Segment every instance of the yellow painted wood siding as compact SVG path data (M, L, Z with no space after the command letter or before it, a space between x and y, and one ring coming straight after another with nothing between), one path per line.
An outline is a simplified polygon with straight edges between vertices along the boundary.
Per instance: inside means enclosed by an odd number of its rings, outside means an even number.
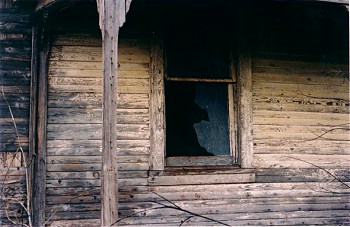
M66 34L54 37L50 56L48 92L47 161L47 219L54 212L51 220L89 218L100 218L100 179L101 159L102 101L101 40L98 36L93 37L81 34ZM149 50L146 44L133 39L120 40L118 90L118 156L120 175L119 183L121 191L129 192L135 190L146 191L149 147L149 76L148 72L149 62Z

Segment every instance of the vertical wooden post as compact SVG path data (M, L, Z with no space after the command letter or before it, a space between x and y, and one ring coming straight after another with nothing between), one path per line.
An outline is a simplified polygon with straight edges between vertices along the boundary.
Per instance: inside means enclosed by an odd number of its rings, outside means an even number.
M240 95L238 101L238 143L240 151L240 164L242 168L252 168L253 162L253 115L252 106L253 102L252 93L252 79L251 58L249 30L251 26L250 19L249 6L244 4L238 6L237 13L237 38L238 60L237 75L238 73L238 92Z
M101 222L101 226L110 226L116 223L118 219L118 189L117 146L117 129L116 131L117 120L116 116L117 110L117 82L118 60L118 37L120 18L119 14L121 5L121 1L117 0L103 0L99 2L101 4L99 9L101 16L100 26L101 26L103 42L103 100L102 105L103 121L102 144L102 161L101 184L101 199L102 197Z
M163 46L163 41L159 31L153 31L151 51L151 66L150 64L151 72L150 70L151 78L151 87L150 102L151 110L150 115L151 123L150 121L151 139L150 170L164 170L165 165L164 161L165 151L165 111L164 104L165 100L164 91L164 79Z
M46 19L44 15L43 20L43 26L39 25L39 27L34 29L33 37L35 45L33 45L32 68L31 103L31 143L30 148L35 150L31 151L33 158L32 178L33 190L32 194L33 196L33 226L43 226L45 222L46 180L46 138L47 116L47 84L49 48L50 48L49 41L49 36L45 27ZM33 106L37 104L37 109Z
M36 149L37 141L36 143L37 121L37 108L38 86L38 30L38 26L36 25L32 27L32 43L31 66L31 73L30 96L30 110L29 133L29 162L28 160L29 166L29 174L30 178L28 182L30 191L26 194L31 200L29 205L30 207L30 211L33 211L33 192L34 178L33 171L34 163L36 156ZM31 215L33 219L33 212L29 215Z

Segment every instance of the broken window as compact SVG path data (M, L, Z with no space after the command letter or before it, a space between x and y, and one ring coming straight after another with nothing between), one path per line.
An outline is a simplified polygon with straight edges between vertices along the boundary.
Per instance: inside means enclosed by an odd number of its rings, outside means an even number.
M235 150L235 106L234 86L235 70L231 45L232 39L231 29L232 20L220 9L207 12L196 9L196 14L186 8L181 17L174 17L170 15L165 34L166 73L165 78L166 154L167 166L200 165L225 165L234 164L236 159ZM187 159L185 164L180 161L181 157ZM202 158L207 158L212 161L206 161Z

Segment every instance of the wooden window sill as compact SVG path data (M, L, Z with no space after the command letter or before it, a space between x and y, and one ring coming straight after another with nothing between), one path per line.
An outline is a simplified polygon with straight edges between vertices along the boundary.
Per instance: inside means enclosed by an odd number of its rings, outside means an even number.
M251 182L255 182L255 169L243 169L236 166L222 166L218 167L185 167L181 168L177 167L168 167L163 171L150 171L149 178L149 186L161 186L184 185L193 185L216 184L247 183Z

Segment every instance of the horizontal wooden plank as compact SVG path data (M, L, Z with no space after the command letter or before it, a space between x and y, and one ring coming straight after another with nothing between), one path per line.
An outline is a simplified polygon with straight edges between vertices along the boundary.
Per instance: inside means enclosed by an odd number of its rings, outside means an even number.
M252 57L258 59L277 59L283 61L295 61L323 63L327 65L333 65L331 64L339 65L337 64L343 65L347 64L343 61L340 61L342 54L339 52L345 53L345 52L333 49L328 51L333 54L327 57L330 57L326 59L329 61L325 62L324 55L320 55L320 52L313 52L315 53L309 52L302 52L294 53L286 51L282 52L276 52L277 49L273 49L270 45L270 51L267 45L266 47L255 47L258 48L252 51ZM275 31L274 33L279 35L281 38L283 34L294 38L300 37L300 34L290 34L282 33ZM269 38L260 36L257 40L261 46L262 42L268 42L272 41ZM315 43L316 39L309 40L310 36L308 37L303 37L303 44L308 45L308 42L312 42ZM290 39L288 44L295 44L299 41L292 43ZM332 55L338 52L338 58ZM285 40L274 40L277 42L282 42ZM334 61L337 59L338 61Z
M316 167L308 163L312 163L319 166L325 168L344 168L350 164L350 160L348 155L314 155L292 154L254 154L254 166L257 168L312 168ZM305 162L299 160L301 160L307 161Z
M84 193L74 193L71 195L67 196L49 195L46 199L47 205L64 204L80 204L78 203L85 204L89 204L99 203L101 199L99 193L95 194L92 194L92 193L88 191ZM51 187L47 188L49 189L50 188L51 190Z
M283 138L276 138L265 140L267 139L260 139L254 138L254 153L259 154L313 154L317 155L336 154L342 155L349 154L350 150L350 141L319 140L314 140L306 141L305 138L300 139L290 138L287 139Z
M94 47L60 46L53 46L50 56L50 61L71 61L102 62L102 47ZM118 59L119 63L124 63L128 62L135 63L148 63L150 59L148 49L141 49L137 47L131 48L127 48L119 47L118 55Z
M253 112L254 116L253 120L255 125L286 125L293 126L291 125L300 126L331 126L338 127L336 126L346 125L349 121L349 114L324 113L306 112L286 112L257 110Z
M101 226L101 224L100 219L90 219L92 218L82 219L83 218L76 220L53 220L49 222L50 225L60 227L77 226L86 226L88 225L92 227L96 227Z
M11 111L10 113L10 111L7 104L3 104L2 107L0 114L0 118L12 118L12 116L16 119L17 117L20 118L27 117L29 114L29 109L24 108L20 106L16 107L11 107L10 105ZM11 113L12 111L12 114Z
M350 173L349 169L328 169L326 171L316 167L312 169L297 168L293 169L284 169L286 168L280 169L273 168L265 169L258 169L256 172L256 182L264 183L271 182L329 182L335 180L334 176L338 177L338 178L344 182L348 182Z
M331 64L323 62L312 62L293 60L281 60L273 58L267 59L269 58L253 58L252 61L252 67L254 72L254 68L264 67L269 68L281 68L287 70L291 68L292 69L297 69L304 70L310 72L312 71L317 72L325 72L335 70L335 69L340 70L347 72L349 69L347 65L341 64Z
M46 157L47 164L87 164L101 164L102 160L101 159L101 155L97 156L53 156L51 155Z
M9 122L7 123L0 123L1 133L4 134L16 134L16 129L17 128L18 133L24 135L26 135L28 132L28 122L24 122L16 123L16 127L15 129L15 127L14 123Z
M227 155L221 155L219 156L211 156L207 157L203 156L195 157L186 156L178 157L167 157L166 160L166 166L173 167L203 166L229 166L234 164L234 163L231 156Z
M22 70L18 68L17 69L15 68L16 69L5 70L1 70L0 73L0 78L17 78L21 78L25 81L26 80L30 80L30 71L28 70Z
M92 46L101 47L102 49L102 39L99 35L95 34L76 33L72 33L70 34L54 34L53 37L53 44L51 45L58 46L88 46L88 47ZM146 48L147 46L147 40L133 39L120 39L119 42L119 47L122 48L138 47L141 48L141 47Z
M49 94L48 99L48 107L57 108L102 108L102 94L92 93L67 92L62 92L60 93L53 93ZM117 94L117 108L124 109L145 109L149 108L148 106L149 98L149 94Z
M61 156L63 155L57 156L53 156L51 155L46 158L48 164L92 164L97 163L101 164L102 161L101 156ZM147 155L139 155L137 156L118 156L118 158L117 162L120 163L140 163L144 162L145 163L149 162L149 159Z
M0 24L0 32L5 33L25 33L29 34L30 32L30 26L26 23L8 22L4 22Z
M10 86L25 85L29 86L30 84L30 78L21 76L22 75L15 76L11 76L3 75L5 76L0 76L1 82L0 80L0 85L3 86Z
M49 77L53 76L60 77L68 77L81 78L79 77L86 78L101 78L102 76L102 70L97 70L77 69L68 69L70 70L64 69L59 69L61 68L56 69L50 68L48 73ZM123 71L119 70L118 74L118 78L149 78L149 74L148 70L140 71Z
M77 187L75 186L84 187L96 187L101 185L101 183L100 179L81 179L77 180L77 179L72 180L66 179L59 179L57 180L46 180L46 187Z
M101 164L51 164L47 166L47 171L50 172L50 171L57 172L71 172L69 171L76 172L93 171L97 171L101 170ZM149 170L149 167L148 163L133 163L132 165L129 163L120 163L118 167L118 170L123 171L127 171L129 170L134 171L138 171Z
M57 148L62 149L66 148L69 149L74 148L72 149L80 148L85 149L89 148L94 149L99 149L103 146L100 144L102 144L101 140L71 140L67 139L69 140L59 140L61 141L53 140L48 140L47 143L47 148ZM98 150L101 152L102 152L102 150Z
M196 217L186 213L171 213L161 219L156 215L149 214L153 212L140 212L144 215L143 219L140 213L121 221L119 225L145 225L160 226L169 225L173 226L182 224L192 226L222 225L221 223L224 223L229 226L239 226L252 225L256 226L277 225L315 225L316 222L319 225L336 225L342 223L348 223L348 218L345 216L344 211L340 211L339 215L335 215L330 212L320 211L293 211L289 212L265 212L249 214L244 214L240 213L234 214L206 214L204 216L217 221L211 221L201 217ZM160 209L161 211L166 209ZM218 221L220 221L220 225Z
M98 187L102 184L100 179L79 179L81 180L76 179L70 180L72 179L59 179L57 180L46 180L46 187L94 187ZM120 187L131 186L147 186L148 182L147 178L136 178L132 179L118 179L118 183Z
M100 62L93 62L73 61L50 61L49 66L50 67L54 69L76 69L97 70L101 70L102 68L102 63ZM124 71L144 71L149 69L149 64L147 63L119 63L119 70Z
M267 95L272 96L293 97L297 95L312 98L320 98L324 99L326 98L333 99L337 99L348 100L348 93L349 87L344 87L325 85L316 85L294 84L282 84L262 82L260 83L253 83L253 95Z
M274 83L300 84L315 85L330 85L344 87L349 87L348 79L343 76L339 71L334 70L334 74L322 72L318 73L291 73L287 71L284 73L280 73L276 72L276 73L261 72L261 71L253 73L253 83L259 83L263 82Z
M265 95L253 96L253 110L281 111L294 112L307 112L330 113L336 113L349 114L349 101L345 100L323 98L315 98L303 97L299 95L292 97L275 96Z
M21 95L25 94L29 94L29 86L24 86L20 85L22 86L4 86L0 89L5 93L6 96L10 96L16 94L21 94Z
M181 193L187 194L188 193L194 195L194 193L209 193L213 196L213 194L217 194L215 198L220 198L220 196L232 196L229 198L242 198L240 197L236 197L235 191L237 193L241 192L244 193L238 196L245 195L245 198L257 197L262 198L269 198L274 194L267 194L270 193L274 193L276 198L279 197L286 197L286 195L291 195L288 197L293 197L294 193L304 193L303 196L317 196L336 197L340 195L330 193L324 190L312 190L313 188L317 188L322 189L323 186L327 186L329 190L334 190L334 192L346 192L347 188L342 187L338 182L325 182L327 183L309 182L307 185L303 182L295 182L291 183L289 182L287 183L265 183L243 184L225 184L218 187L215 185L194 185L172 186L155 186L150 188L157 193L160 193L171 200L176 200L183 199L188 200L188 197L182 197ZM204 197L210 199L210 196Z
M72 140L77 140L81 139L85 140L88 139L97 140L102 138L102 124L83 124L85 125L79 124L48 124L47 131L47 140L55 140L59 139L67 140L71 139ZM145 139L149 139L149 128L148 124L118 124L117 126L118 134L118 138L123 140L132 139L140 140Z
M65 223L70 223L66 221L67 220L77 220L84 219L82 220L90 219L95 220L99 218L100 218L101 212L102 211L82 211L78 212L78 211L76 212L55 212L51 219L52 223L56 223L60 221L57 220L65 220L64 222ZM52 212L48 210L46 216L49 217ZM92 226L96 226L93 222L92 222ZM83 224L83 223L84 222L80 223Z
M191 185L218 184L226 184L233 183L250 182L254 182L255 180L255 174L253 173L242 173L238 174L227 174L205 175L190 175L168 176L156 176L150 177L149 182L150 185Z
M49 92L98 92L98 93L102 92L102 78L75 78L61 77L63 78L57 77L49 77L49 83L48 88ZM118 93L143 93L147 94L150 92L149 83L149 79L126 79L120 78L118 81Z
M28 143L28 136L26 135L21 135L21 133L18 137L16 134L12 134L13 133L9 134L1 134L0 138L0 142L2 143L6 142L4 143L13 143L18 144L18 141L21 141L19 142L26 144L24 143Z
M102 147L101 140L47 140L48 151L47 151L48 155L64 155L77 156L82 155L87 156L91 155L93 156L100 155L102 151ZM149 140L118 140L117 151L119 155L138 155L149 154L150 144Z
M26 109L28 109L30 104L29 103L28 101L14 100L10 100L12 101L7 100L7 102L0 100L0 109L5 110L10 106L10 108L15 110L16 109L24 109L22 110L27 111Z
M71 34L63 34L65 35L59 34L53 34L52 37L52 45L55 46L79 46L84 47L82 46L92 47L90 46L98 47L102 48L102 38L100 35L96 34L73 33Z
M46 193L52 202L50 203L55 204L55 202L60 202L58 201L59 197L60 196L56 196L59 195L63 197L68 198L67 201L68 201L74 197L74 195L84 196L99 195L100 195L100 193L101 187L87 187L77 186L79 187L58 188L50 187L52 188L47 188ZM50 172L47 173L50 174Z
M329 127L321 126L306 126L290 125L286 126L276 125L256 125L254 128L254 136L257 140L268 139L279 139L277 138L286 139L292 139L296 140L305 141L316 140L315 143L319 140L350 141L350 130L348 126Z
M56 108L48 108L48 123L66 124L69 123L102 123L102 109L90 109ZM148 109L118 109L117 114L117 119L118 123L127 124L149 123L149 116Z
M88 61L97 62L102 62L102 48L100 47L86 46L53 46L50 53L49 60L52 61L81 61L90 62Z
M0 152L15 152L17 151L19 147L18 143L12 140L11 144L6 141L0 141ZM21 143L23 149L26 153L28 150L28 139L24 140L22 140Z
M86 171L84 172L47 172L47 176L46 174L48 180L67 179L85 180L94 179L100 179L100 172L98 171ZM147 171L119 171L118 176L121 179L147 178L149 176L148 175Z
M46 209L49 211L48 214L51 212L68 212L87 211L100 211L101 207L100 207L101 205L100 204L95 202L96 203L90 203L72 204L51 204L46 206Z
M280 204L272 204L264 203L266 204L242 203L233 203L229 200L209 201L195 200L197 201L191 201L175 202L175 204L183 209L194 212L198 214L206 214L219 215L225 214L232 215L234 210L234 213L242 215L242 213L265 213L266 216L270 212L290 212L303 211L307 212L314 211L320 211L339 210L348 211L347 205L346 203L316 204L318 203L310 204L283 204L283 199ZM149 209L135 209L132 211L144 211L148 217L153 216L159 218L160 215L164 216L165 209L156 209L162 206L156 203L155 203L145 203L145 206ZM167 211L165 216L177 216L183 212L176 209L166 209ZM170 203L162 202L168 204Z

